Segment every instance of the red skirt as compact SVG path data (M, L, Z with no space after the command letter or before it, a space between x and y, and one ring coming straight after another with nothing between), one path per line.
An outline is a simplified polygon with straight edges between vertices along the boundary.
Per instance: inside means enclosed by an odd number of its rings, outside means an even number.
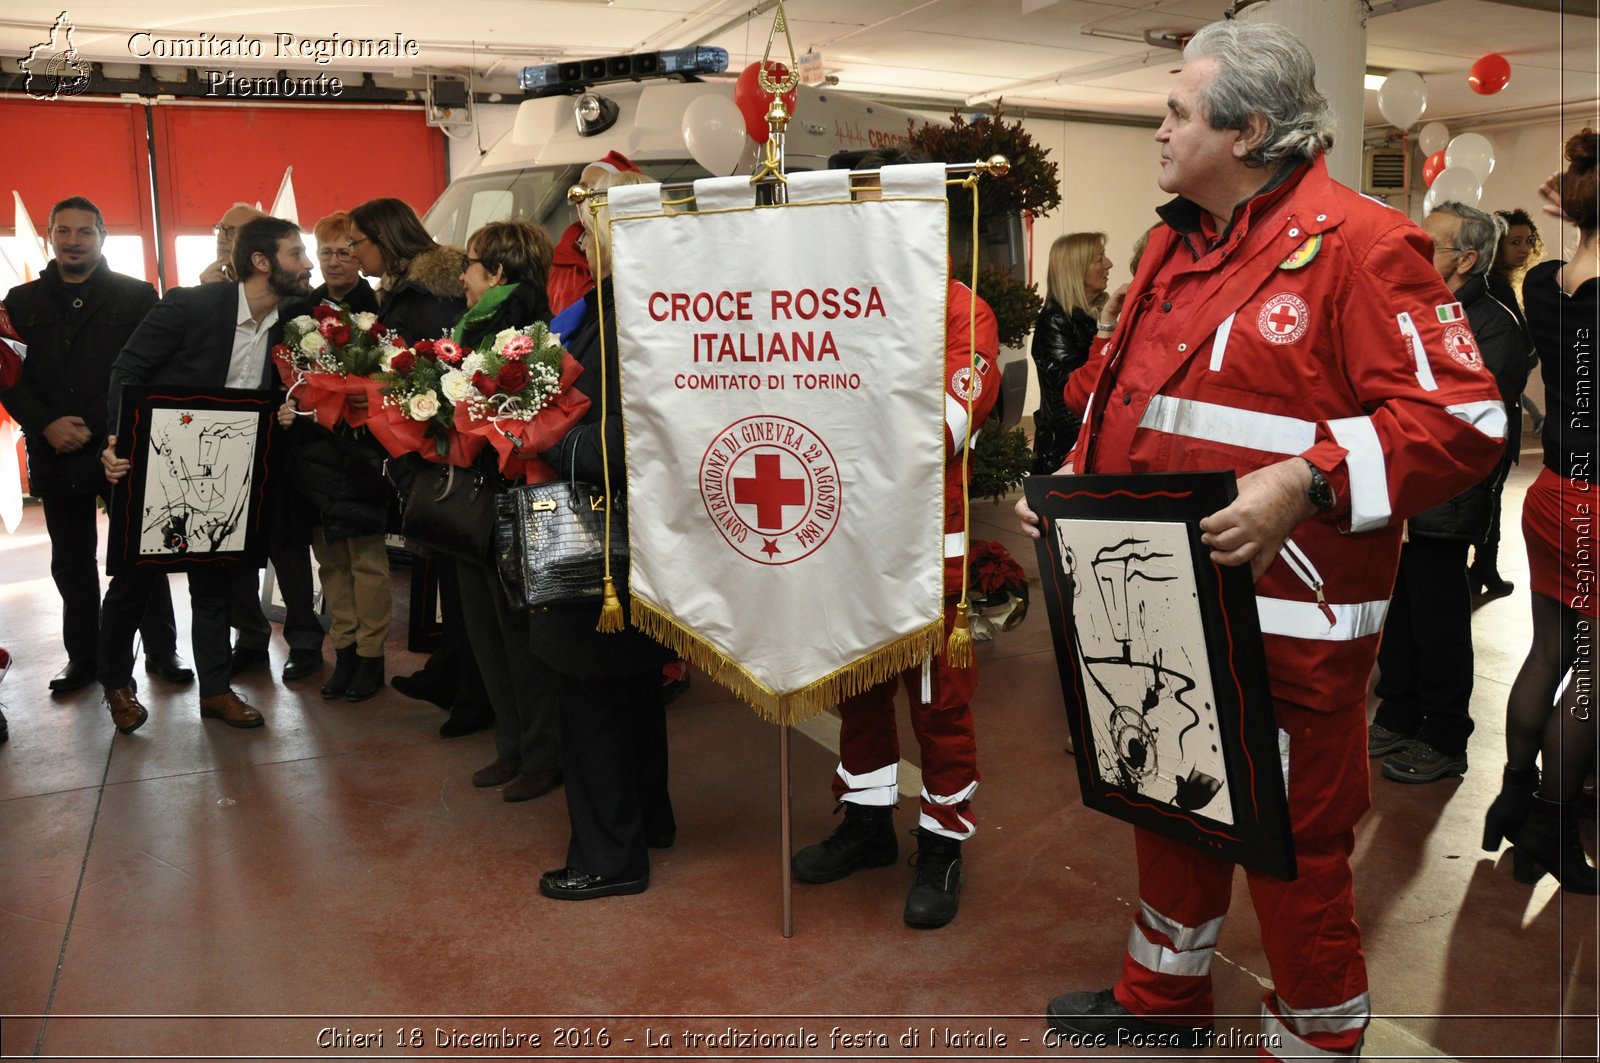
M1593 483L1561 477L1546 467L1526 491L1522 525L1528 556L1531 589L1589 617L1600 617L1600 598L1597 594L1596 511L1600 496Z

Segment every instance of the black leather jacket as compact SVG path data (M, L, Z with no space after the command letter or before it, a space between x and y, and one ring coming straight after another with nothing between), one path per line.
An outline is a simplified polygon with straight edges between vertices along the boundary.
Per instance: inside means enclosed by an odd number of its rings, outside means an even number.
M1066 407L1063 393L1071 374L1086 362L1096 329L1095 319L1080 309L1069 315L1055 301L1048 301L1037 323L1030 351L1040 382L1040 407L1035 414L1034 471L1040 473L1053 473L1063 464L1076 439L1082 423L1081 418Z

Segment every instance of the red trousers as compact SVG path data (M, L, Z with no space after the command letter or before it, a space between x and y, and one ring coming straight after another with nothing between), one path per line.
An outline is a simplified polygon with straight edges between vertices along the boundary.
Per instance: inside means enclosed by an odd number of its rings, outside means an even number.
M920 797L920 827L960 841L973 835L976 827L969 803L980 779L977 767L975 735L970 701L977 687L977 665L953 669L942 656L934 658L931 668L931 699L923 704L921 667L911 669L841 703L840 764L833 781L835 799L869 805L892 806L898 802L897 770L900 753L894 706L896 686L903 683L909 696L912 727L920 747L923 787ZM947 609L947 631L954 613Z
M1365 966L1355 914L1350 860L1355 825L1371 804L1365 716L1360 706L1329 715L1280 704L1275 708L1279 726L1288 736L1288 802L1299 875L1292 883L1246 870L1247 882L1260 925L1275 987L1263 997L1260 1057L1357 1053L1371 1015ZM1213 1015L1211 961L1231 895L1234 864L1141 829L1135 829L1141 908L1132 928L1116 997L1130 1012L1151 1018L1202 1023Z

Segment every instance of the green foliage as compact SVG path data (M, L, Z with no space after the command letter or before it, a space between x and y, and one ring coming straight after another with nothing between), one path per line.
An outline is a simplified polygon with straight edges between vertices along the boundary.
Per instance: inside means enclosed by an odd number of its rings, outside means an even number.
M1043 301L1036 291L1036 287L1016 279L1007 271L980 267L977 292L991 308L995 314L1001 346L1016 347L1022 344L1043 310ZM965 280L970 274L959 264L955 272L958 278Z
M1057 164L1048 160L1048 151L1036 144L1020 122L1006 123L998 106L992 113L967 122L955 111L948 126L938 126L928 123L908 131L911 142L934 160L949 163L983 161L996 154L1006 155L1011 168L1004 177L986 176L980 180L980 215L984 217L1024 213L1036 218L1049 214L1061 201ZM964 218L970 223L966 196L952 196L952 225Z
M1014 488L1031 472L1033 456L1025 431L1021 427L1004 428L998 418L991 418L984 426L972 451L972 474L970 494L973 499L989 498L997 502Z

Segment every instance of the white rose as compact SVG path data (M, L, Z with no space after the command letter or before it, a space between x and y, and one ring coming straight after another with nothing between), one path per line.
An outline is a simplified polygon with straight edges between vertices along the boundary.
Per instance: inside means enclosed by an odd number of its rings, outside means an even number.
M442 375L440 382L441 389L446 399L453 403L460 403L466 400L475 390L472 385L471 376L467 373L456 370L449 370Z
M309 315L301 315L292 319L288 325L300 330L308 330L313 331L317 330L318 324L315 318Z
M383 372L392 372L392 359L400 352L397 348L390 346L384 346L381 350L380 354L379 369Z
M409 417L414 420L423 421L430 419L438 413L440 408L438 399L435 393L430 390L413 395L408 402L407 411Z
M353 322L358 330L364 332L368 331L377 320L377 315L370 312L359 312L353 315Z
M521 333L518 328L513 327L502 330L496 334L491 348L497 352L508 340Z
M485 361L481 354L475 351L463 359L459 368L461 372L469 376L484 369Z
M322 353L327 347L327 342L321 334L313 329L301 338L300 345L304 352L314 356Z

